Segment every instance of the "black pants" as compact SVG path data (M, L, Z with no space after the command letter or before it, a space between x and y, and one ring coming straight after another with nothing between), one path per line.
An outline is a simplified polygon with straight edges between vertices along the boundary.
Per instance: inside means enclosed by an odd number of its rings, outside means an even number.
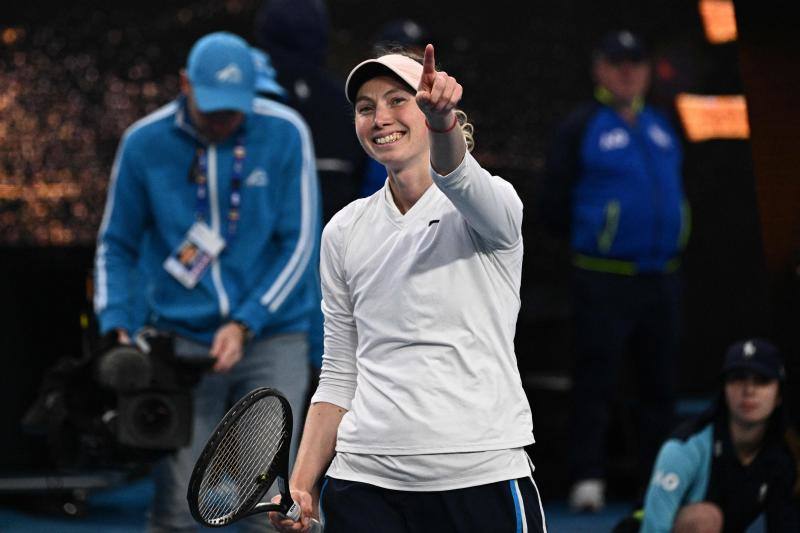
M324 482L320 497L320 511L327 533L546 533L545 521L538 490L530 477L447 491L427 492L398 491L386 489L363 483L336 479L328 477Z
M620 380L624 354L630 354L632 363L630 374L635 376L638 383L637 408L639 425L638 460L637 476L639 485L645 486L656 454L662 442L672 429L679 342L682 328L681 317L681 282L678 274L661 274L629 276L593 272L575 269L573 288L574 344L573 395L569 445L570 474L574 480L605 477L610 407Z

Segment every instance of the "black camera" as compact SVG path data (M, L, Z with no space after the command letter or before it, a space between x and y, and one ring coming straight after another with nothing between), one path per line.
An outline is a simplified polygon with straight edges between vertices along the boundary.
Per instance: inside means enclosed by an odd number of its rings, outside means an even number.
M189 443L192 430L192 389L214 362L212 358L183 358L175 356L173 335L146 329L137 336L135 345L118 344L116 334L106 335L83 359L65 358L57 362L45 375L39 396L23 418L23 426L30 431L46 434L53 457L58 467L113 467L155 459Z
M155 333L147 337L137 336L137 346L127 345L117 345L101 354L94 365L96 379L101 386L116 395L116 411L105 413L106 423L111 425L120 445L141 449L160 450L176 449L188 444L191 434L192 407L191 388L199 376L196 369L185 361L175 357L172 336Z

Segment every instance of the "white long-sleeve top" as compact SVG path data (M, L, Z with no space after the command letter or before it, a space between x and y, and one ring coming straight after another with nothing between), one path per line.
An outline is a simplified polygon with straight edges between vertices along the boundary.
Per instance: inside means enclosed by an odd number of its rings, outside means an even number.
M517 449L533 442L531 411L520 381L513 343L518 312L523 249L521 231L522 203L511 185L483 169L468 153L458 168L444 177L431 170L434 183L405 215L398 212L388 185L370 197L355 201L334 216L322 233L321 274L325 323L325 351L320 382L311 402L329 402L347 409L338 430L336 452L383 455L413 455Z

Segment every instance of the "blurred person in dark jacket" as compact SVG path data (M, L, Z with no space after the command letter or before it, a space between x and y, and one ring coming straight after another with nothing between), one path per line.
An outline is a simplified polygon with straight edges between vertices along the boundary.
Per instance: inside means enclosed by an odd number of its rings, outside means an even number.
M612 400L618 386L625 356L629 354L638 380L639 441L638 482L643 488L658 447L672 427L677 361L682 320L679 263L689 233L689 213L682 185L682 145L668 119L643 101L650 84L651 64L641 38L627 30L607 33L593 50L592 67L596 85L595 98L574 110L560 126L547 161L546 181L539 201L543 224L553 233L570 241L572 256L572 300L574 360L572 413L568 457L573 486L569 497L572 509L598 511L605 504L606 450Z
M256 16L255 40L258 46L268 52L277 75L277 82L287 91L286 102L303 116L311 130L317 156L317 166L322 194L323 218L325 223L340 209L359 196L367 159L352 132L353 115L342 88L343 84L326 66L330 28L329 16L324 0L266 0Z
M260 9L256 18L254 39L258 47L266 51L276 74L275 82L285 90L284 101L302 115L311 130L316 156L316 164L320 185L323 224L348 203L359 197L369 158L365 154L352 134L353 114L343 90L343 83L326 66L330 27L329 16L324 0L267 0ZM312 391L322 362L323 318L319 303L322 296L316 279L318 297L312 313L312 327L309 335L311 363L315 371L312 375ZM318 262L318 251L313 260Z

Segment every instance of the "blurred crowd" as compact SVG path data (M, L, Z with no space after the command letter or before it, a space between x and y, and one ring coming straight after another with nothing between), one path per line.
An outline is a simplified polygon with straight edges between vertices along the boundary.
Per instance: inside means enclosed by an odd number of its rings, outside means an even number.
M0 122L0 245L67 246L94 243L101 217L109 171L120 136L131 123L167 102L178 92L178 70L186 51L187 34L195 34L211 21L255 9L260 2L242 0L224 2L202 1L189 6L167 8L154 20L144 21L145 15L126 9L104 10L79 6L52 17L45 23L27 23L3 29L0 35L0 114L4 118Z

